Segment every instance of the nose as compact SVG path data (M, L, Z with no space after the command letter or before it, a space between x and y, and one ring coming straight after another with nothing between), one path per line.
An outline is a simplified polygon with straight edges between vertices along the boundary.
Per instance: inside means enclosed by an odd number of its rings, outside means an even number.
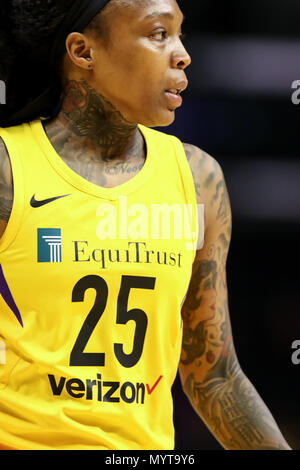
M180 41L173 53L172 58L172 67L174 68L178 68L183 70L190 65L192 61L190 56L183 45L181 41Z

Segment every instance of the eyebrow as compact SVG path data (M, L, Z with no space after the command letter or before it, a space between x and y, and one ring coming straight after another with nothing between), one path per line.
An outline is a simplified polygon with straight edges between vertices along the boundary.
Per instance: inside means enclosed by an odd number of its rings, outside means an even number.
M172 20L174 19L174 15L173 14L169 12L156 11L148 15L144 18L144 20L153 19L159 17L164 17ZM183 18L182 23L185 19L185 16L183 14Z

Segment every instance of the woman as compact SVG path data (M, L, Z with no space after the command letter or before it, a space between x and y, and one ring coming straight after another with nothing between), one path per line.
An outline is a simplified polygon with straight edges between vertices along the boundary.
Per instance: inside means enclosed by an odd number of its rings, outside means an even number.
M0 245L1 311L0 338L6 349L5 361L0 366L0 441L3 448L26 449L174 449L171 389L178 367L184 389L195 409L223 446L229 449L268 448L289 449L270 413L241 369L235 354L228 311L225 267L231 232L231 212L222 170L214 159L193 146L181 143L178 138L150 129L171 124L182 101L179 95L187 86L185 71L191 60L181 41L182 14L175 0L126 0L62 1L14 0L7 14L5 28L13 33L3 33L2 46L8 60L3 66L8 91L7 106L1 109L1 240ZM205 217L205 241L201 206L207 206Z

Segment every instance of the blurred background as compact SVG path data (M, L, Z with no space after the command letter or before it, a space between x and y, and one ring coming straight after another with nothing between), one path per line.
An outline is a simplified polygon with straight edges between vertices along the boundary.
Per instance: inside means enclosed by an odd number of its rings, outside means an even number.
M292 83L300 78L300 0L255 0L247 1L185 0L178 2L186 18L183 29L187 34L185 45L193 60L192 65L186 70L191 85L184 95L184 105L177 111L175 123L164 131L178 136L181 140L198 146L216 158L223 168L232 205L233 219L233 233L227 268L230 312L235 346L241 366L269 408L284 436L293 449L300 450L300 407L299 403L300 381L300 365L294 365L291 360L293 340L300 339L300 266L299 262L300 220L300 106L292 98ZM176 449L222 449L193 410L182 390L178 377L173 385Z

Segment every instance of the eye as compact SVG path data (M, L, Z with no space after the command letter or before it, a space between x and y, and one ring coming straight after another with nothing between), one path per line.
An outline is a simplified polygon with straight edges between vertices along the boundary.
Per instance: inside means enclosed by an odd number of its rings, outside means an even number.
M156 40L162 41L166 39L168 34L166 30L162 30L157 32L151 35L151 38L158 39ZM179 37L182 43L185 40L186 36L184 33L180 33L179 36Z
M152 34L151 37L160 41L164 40L165 38L166 40L167 31L163 30Z

